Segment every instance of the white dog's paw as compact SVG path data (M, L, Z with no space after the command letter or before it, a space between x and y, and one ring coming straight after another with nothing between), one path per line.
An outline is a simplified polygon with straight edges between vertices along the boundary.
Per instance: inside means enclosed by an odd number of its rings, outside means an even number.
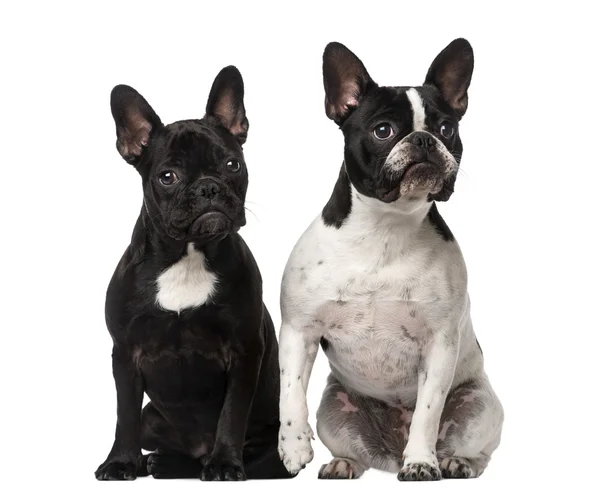
M438 466L423 462L412 462L404 465L398 475L398 479L401 481L431 481L440 480L442 476Z
M405 450L404 462L403 466L398 475L398 479L402 481L425 481L440 480L442 476L434 450L429 454L406 454Z
M278 448L279 455L286 469L292 474L296 474L308 464L313 459L314 453L311 445L311 441L314 437L313 431L308 423L300 424L296 425L292 420L288 420L280 425Z

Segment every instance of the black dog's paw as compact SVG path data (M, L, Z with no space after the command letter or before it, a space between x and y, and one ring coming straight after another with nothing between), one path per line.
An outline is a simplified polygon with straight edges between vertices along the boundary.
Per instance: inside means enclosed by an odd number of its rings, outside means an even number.
M133 480L137 479L138 463L133 461L108 460L99 466L95 473L96 479L99 480Z
M403 481L435 481L441 479L441 471L437 466L422 462L409 463L403 467L398 475L398 480Z
M200 479L204 481L243 481L247 479L241 462L229 459L219 459L210 457L207 461L201 473Z

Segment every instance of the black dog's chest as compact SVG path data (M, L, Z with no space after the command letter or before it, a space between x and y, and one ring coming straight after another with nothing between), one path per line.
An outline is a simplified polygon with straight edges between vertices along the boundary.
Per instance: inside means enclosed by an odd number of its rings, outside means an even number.
M166 403L185 402L191 405L208 401L220 401L225 393L226 374L230 358L230 347L223 332L216 327L203 326L202 319L183 320L177 316L169 316L146 324L152 326L152 330L146 333L146 339L140 339L134 348L134 357L144 380L146 391L151 399Z

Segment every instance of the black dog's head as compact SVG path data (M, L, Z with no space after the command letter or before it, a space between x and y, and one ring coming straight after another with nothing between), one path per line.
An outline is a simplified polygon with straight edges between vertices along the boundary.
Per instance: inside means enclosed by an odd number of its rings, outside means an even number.
M412 200L425 197L429 200L448 200L453 191L463 148L458 133L458 123L467 109L467 93L473 70L473 50L465 39L457 39L448 45L434 60L421 87L379 87L371 78L361 61L343 45L333 42L326 47L323 58L324 85L326 94L325 103L327 116L340 125L345 137L345 167L349 180L359 193L389 203L405 196Z
M204 118L200 120L183 120L165 126L145 99L133 88L123 85L116 86L111 93L111 107L117 130L117 149L126 161L134 166L143 178L144 207L154 228L163 238L202 243L235 232L245 224L244 202L248 183L248 177L242 150L247 135L248 123L243 102L244 89L241 74L234 66L223 68L216 78L211 89Z

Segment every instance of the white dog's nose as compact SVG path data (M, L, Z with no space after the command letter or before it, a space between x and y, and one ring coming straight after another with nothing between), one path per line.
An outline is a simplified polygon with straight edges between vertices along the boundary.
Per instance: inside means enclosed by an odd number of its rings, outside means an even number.
M410 143L429 152L433 150L436 145L436 141L434 137L430 133L422 131L416 131L411 134L406 138L406 142Z

